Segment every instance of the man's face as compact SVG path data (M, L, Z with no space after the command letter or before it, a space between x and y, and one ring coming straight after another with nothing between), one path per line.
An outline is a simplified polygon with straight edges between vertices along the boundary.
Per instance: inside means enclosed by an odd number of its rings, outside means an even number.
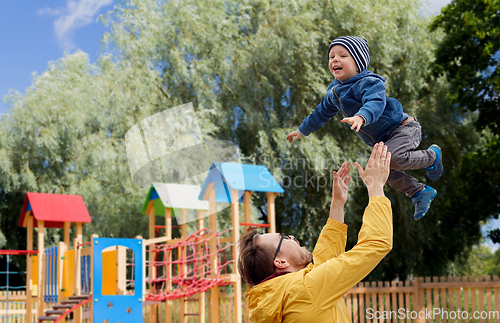
M356 63L351 55L348 50L344 47L340 45L336 45L331 48L329 55L329 68L331 72L339 81L343 82L353 77L359 73Z
M308 251L305 247L301 247L299 241L295 240L294 236L290 236L289 235L290 239L283 239L278 253L276 256L276 259L280 259L288 261L292 266L302 268L306 267L312 260L312 253ZM281 237L281 233L267 233L259 236L257 244L264 244L269 245L271 250L277 250Z

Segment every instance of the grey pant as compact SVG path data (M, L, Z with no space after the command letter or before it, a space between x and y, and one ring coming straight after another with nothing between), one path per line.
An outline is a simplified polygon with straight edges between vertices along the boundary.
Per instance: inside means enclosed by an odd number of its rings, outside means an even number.
M432 150L420 150L414 151L419 145L421 141L421 126L416 119L399 126L395 128L388 139L385 143L391 153L391 169L387 183L393 188L404 193L409 197L425 188L425 184L419 183L417 179L410 175L406 174L403 170L412 170L425 168L433 165L436 158L436 153Z

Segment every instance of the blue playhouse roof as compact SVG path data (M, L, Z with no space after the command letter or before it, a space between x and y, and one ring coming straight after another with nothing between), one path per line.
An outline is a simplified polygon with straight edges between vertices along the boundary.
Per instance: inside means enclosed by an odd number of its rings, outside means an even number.
M232 163L213 162L199 194L199 199L202 199L209 185L214 183L216 202L230 202L230 188L237 190L241 202L244 191L283 193L284 190L265 166L259 165Z

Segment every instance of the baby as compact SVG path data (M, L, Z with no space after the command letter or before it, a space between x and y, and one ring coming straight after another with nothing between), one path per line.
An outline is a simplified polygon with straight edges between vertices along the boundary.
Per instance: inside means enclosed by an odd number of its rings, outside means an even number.
M421 127L417 119L404 113L401 104L398 100L386 96L385 79L367 70L370 59L367 41L363 38L348 36L343 36L333 40L328 50L330 72L334 75L335 79L328 87L325 95L321 102L315 109L302 123L297 130L288 134L287 140L294 141L317 130L333 117L340 111L344 117L341 121L348 124L366 144L372 147L378 142L384 142L392 156L391 161L391 171L387 183L393 188L404 193L411 198L415 206L414 219L419 221L428 211L431 203L438 193L434 188L418 182L415 178L403 171L424 168L427 172L427 177L432 180L436 180L441 177L443 170L441 147L433 144L426 150L413 151L421 142Z

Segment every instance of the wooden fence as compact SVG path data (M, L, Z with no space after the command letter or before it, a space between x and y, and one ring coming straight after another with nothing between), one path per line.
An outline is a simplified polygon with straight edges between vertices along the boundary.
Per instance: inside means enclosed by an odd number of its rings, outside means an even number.
M352 318L353 323L376 322L434 322L495 322L500 323L499 287L500 283L497 276L464 276L462 277L419 277L411 281L387 282L374 282L360 283L346 294L346 304Z
M432 323L443 322L500 323L500 282L497 276L465 276L463 277L419 277L410 281L382 282L372 282L360 283L346 294L345 301L352 318L353 323L384 322L399 322ZM21 316L26 313L25 304L19 303L26 298L24 291L9 293L9 315ZM220 293L220 305L221 323L231 322L233 308L232 297ZM177 310L184 300L174 300L172 304L172 322L182 322ZM187 303L187 312L193 314L198 312L198 306L195 294ZM7 307L5 302L6 298L5 292L0 292L0 317L5 315ZM206 297L206 322L210 323L210 297ZM24 318L0 319L0 322L25 322ZM163 308L160 303L156 312L160 319L164 319ZM243 322L249 322L247 309L244 303ZM193 315L188 318L187 322L199 322L198 317Z
M189 323L196 323L200 322L199 318L197 314L199 311L197 294L187 299L178 299L172 301L172 314L171 323L180 323L184 322ZM233 323L233 296L225 293L219 293L219 303L220 323ZM166 322L164 307L164 303L160 303L153 307L149 306L147 310L144 309L145 318L144 322L149 322L153 321ZM208 323L212 322L212 316L211 309L212 311L210 293L206 293L205 304L205 322ZM248 318L248 309L245 302L243 304L243 323L251 323ZM186 312L188 316L183 320L180 310L183 302L186 302ZM155 314L153 320L149 319L149 314L152 309Z
M0 322L5 323L22 323L26 322L26 294L24 290L22 291L9 291L8 302L7 301L7 295L6 291L0 291ZM34 310L33 313L37 313Z

